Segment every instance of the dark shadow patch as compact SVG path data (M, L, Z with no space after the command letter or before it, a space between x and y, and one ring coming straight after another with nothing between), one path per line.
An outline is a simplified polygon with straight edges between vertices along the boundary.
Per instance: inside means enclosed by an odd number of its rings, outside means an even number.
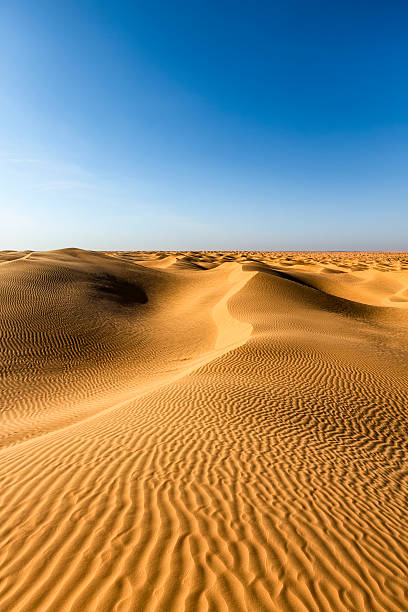
M137 304L144 304L148 302L148 297L143 288L138 285L108 274L94 276L93 288L95 292L95 296L100 299L107 299L122 306L131 306Z

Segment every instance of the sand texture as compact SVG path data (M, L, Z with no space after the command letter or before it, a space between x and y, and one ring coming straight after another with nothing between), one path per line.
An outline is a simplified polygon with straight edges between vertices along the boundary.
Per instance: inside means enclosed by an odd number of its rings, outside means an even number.
M0 252L0 418L0 611L192 611L395 612L408 609L408 253L95 252L69 249L49 252Z

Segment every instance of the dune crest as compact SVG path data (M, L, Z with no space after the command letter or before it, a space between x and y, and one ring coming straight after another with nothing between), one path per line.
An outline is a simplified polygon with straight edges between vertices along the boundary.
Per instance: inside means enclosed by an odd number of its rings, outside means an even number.
M57 610L312 611L406 611L408 596L408 477L408 257L407 253L99 252L66 249L49 252L0 253L1 409L0 610Z

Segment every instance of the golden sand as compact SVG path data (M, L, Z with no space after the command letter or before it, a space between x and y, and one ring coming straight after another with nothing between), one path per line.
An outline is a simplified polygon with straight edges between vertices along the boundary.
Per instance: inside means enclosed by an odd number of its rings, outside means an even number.
M194 252L186 253L94 252L68 249L50 252L0 252L1 449L0 454L0 611L259 611L408 611L408 253L292 253Z

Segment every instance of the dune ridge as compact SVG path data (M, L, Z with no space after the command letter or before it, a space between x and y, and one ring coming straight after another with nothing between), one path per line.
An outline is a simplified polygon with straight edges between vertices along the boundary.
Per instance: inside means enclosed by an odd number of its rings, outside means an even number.
M400 253L93 252L69 249L43 253L2 252L0 265L1 395L0 610L291 610L296 611L407 610L408 593L408 376L408 299L408 254Z

